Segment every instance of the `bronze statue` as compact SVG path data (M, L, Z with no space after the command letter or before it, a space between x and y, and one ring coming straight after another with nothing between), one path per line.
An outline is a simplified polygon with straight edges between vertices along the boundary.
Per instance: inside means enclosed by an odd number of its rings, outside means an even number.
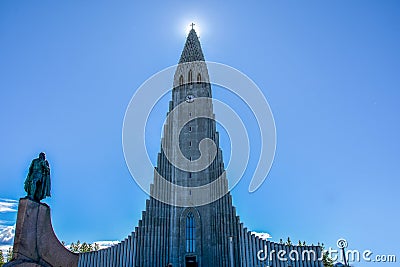
M30 165L29 172L26 179L24 188L27 193L27 197L35 201L39 202L43 199L50 196L50 190L51 186L50 177L50 169L48 161L45 158L45 153L41 152L38 158L34 159Z

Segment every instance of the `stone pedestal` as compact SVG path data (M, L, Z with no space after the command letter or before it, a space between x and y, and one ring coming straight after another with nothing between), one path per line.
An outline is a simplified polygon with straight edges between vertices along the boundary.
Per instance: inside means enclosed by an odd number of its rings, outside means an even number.
M15 234L13 250L14 251L12 261L3 266L8 267L15 266L38 267L74 267L78 265L78 254L71 252L60 243L53 230L51 222L50 209L46 204L35 202L25 198L21 198L19 203Z

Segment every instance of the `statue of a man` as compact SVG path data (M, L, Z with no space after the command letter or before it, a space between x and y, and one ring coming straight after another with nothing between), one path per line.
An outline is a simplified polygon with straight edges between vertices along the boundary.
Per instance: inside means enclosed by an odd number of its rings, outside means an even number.
M51 186L50 177L50 169L48 161L45 158L45 153L41 152L38 158L34 159L30 165L29 172L26 179L24 188L27 193L28 198L32 199L32 200L40 202L40 201L48 196L50 197L50 190Z

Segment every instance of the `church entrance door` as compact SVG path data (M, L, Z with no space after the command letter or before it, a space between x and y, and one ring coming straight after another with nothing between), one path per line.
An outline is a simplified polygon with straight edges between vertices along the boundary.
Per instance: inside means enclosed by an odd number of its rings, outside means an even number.
M196 256L186 256L186 262L185 266L188 267L197 267L198 265L197 266Z

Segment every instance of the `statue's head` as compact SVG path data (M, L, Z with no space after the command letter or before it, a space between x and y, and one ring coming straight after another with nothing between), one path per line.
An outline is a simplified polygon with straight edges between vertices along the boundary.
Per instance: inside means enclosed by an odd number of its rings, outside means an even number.
M39 155L39 159L45 160L45 153L43 152L42 151Z

